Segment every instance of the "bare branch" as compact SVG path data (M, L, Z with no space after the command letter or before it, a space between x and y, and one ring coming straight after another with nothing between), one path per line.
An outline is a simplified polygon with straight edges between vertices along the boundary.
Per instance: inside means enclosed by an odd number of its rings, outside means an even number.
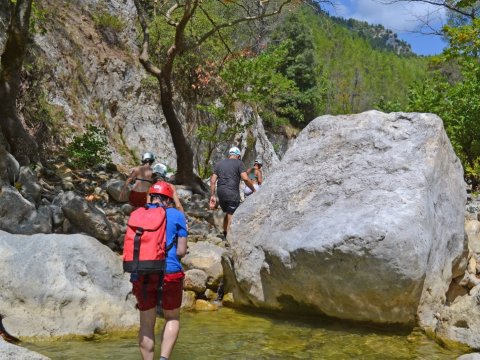
M180 4L176 3L166 12L165 17L166 21L169 25L176 26L174 27L178 26L178 23L174 21L171 17L174 11L178 9Z
M284 0L276 10L269 13L251 16L247 16L240 18L231 21L216 25L216 26L201 36L198 41L189 48L195 48L199 46L211 36L217 32L221 29L234 26L240 23L251 21L272 16L279 14L282 10L284 6L285 6L293 0Z
M139 59L146 71L153 75L157 77L157 78L161 76L161 70L152 63L149 58L149 44L150 38L149 31L147 23L146 16L144 9L139 0L134 0L135 7L136 7L143 34L142 50L140 54Z
M389 5L402 2L411 3L423 3L439 7L444 8L461 15L467 17L471 19L475 19L475 13L470 12L470 13L465 11L460 8L453 5L447 1L442 0L438 1L434 0L385 0L387 1L380 0L379 2L383 4Z
M230 54L234 54L233 53L221 33L221 31L218 31L218 34L220 39L224 45L227 50L227 51ZM213 26L216 27L215 21L211 18L210 14L205 10L203 8L200 4L199 7L204 14ZM227 55L225 56L228 56L228 54Z

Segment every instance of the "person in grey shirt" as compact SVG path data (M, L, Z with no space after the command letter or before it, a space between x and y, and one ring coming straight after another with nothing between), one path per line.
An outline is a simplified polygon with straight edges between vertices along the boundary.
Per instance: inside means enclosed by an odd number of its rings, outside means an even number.
M243 162L240 160L241 156L240 150L236 147L230 148L228 158L220 161L215 165L213 174L210 179L210 187L211 191L210 204L210 209L214 209L216 205L215 188L217 186L217 193L219 200L219 204L225 214L223 225L225 239L230 228L231 221L233 214L240 204L240 197L239 188L240 180L243 180L248 187L254 192L256 191L254 185L247 175Z

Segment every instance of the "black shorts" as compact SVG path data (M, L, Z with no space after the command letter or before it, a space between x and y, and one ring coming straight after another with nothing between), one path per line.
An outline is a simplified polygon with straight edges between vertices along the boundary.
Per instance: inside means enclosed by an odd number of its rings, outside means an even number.
M224 212L228 214L233 214L238 207L240 203L239 201L228 201L230 200L224 201L220 199L219 200L219 204L221 208L223 211Z

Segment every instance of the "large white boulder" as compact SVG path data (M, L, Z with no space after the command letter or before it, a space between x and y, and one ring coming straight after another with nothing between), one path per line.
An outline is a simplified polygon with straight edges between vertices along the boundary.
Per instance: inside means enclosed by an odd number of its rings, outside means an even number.
M223 261L228 290L232 290L236 304L272 310L318 313L345 319L383 323L420 324L426 328L436 326L435 312L443 306L452 275L464 257L464 212L466 195L462 167L449 142L440 118L432 114L408 113L385 113L370 111L361 114L345 116L322 116L311 122L302 132L258 192L246 199L234 215L229 240L232 252L230 261Z
M50 358L29 350L25 348L11 344L5 341L0 337L0 359L5 360L46 360L50 359Z
M75 235L39 234L30 236L14 235L0 231L0 312L4 316L3 323L8 331L16 337L29 336L54 336L70 334L86 335L111 330L130 328L138 324L138 315L135 309L135 301L130 294L131 287L128 276L123 273L121 258L94 238L83 235Z

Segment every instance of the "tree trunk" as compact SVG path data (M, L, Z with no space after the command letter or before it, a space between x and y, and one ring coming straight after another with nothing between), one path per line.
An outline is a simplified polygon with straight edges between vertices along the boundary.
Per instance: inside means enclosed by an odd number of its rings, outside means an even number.
M177 163L176 182L188 186L196 193L206 193L207 187L199 177L194 174L193 163L193 151L189 142L184 134L182 126L176 115L173 104L173 98L172 85L167 73L163 72L158 78L160 83L161 97L161 106L170 131L177 158Z
M3 135L7 143L8 150L12 153L20 164L25 165L38 159L38 148L36 142L26 131L17 113L16 104L21 84L21 75L22 67L29 35L29 28L31 9L33 0L17 0L15 5L11 4L11 16L9 26L7 32L7 38L5 48L1 58L0 83L0 124Z

